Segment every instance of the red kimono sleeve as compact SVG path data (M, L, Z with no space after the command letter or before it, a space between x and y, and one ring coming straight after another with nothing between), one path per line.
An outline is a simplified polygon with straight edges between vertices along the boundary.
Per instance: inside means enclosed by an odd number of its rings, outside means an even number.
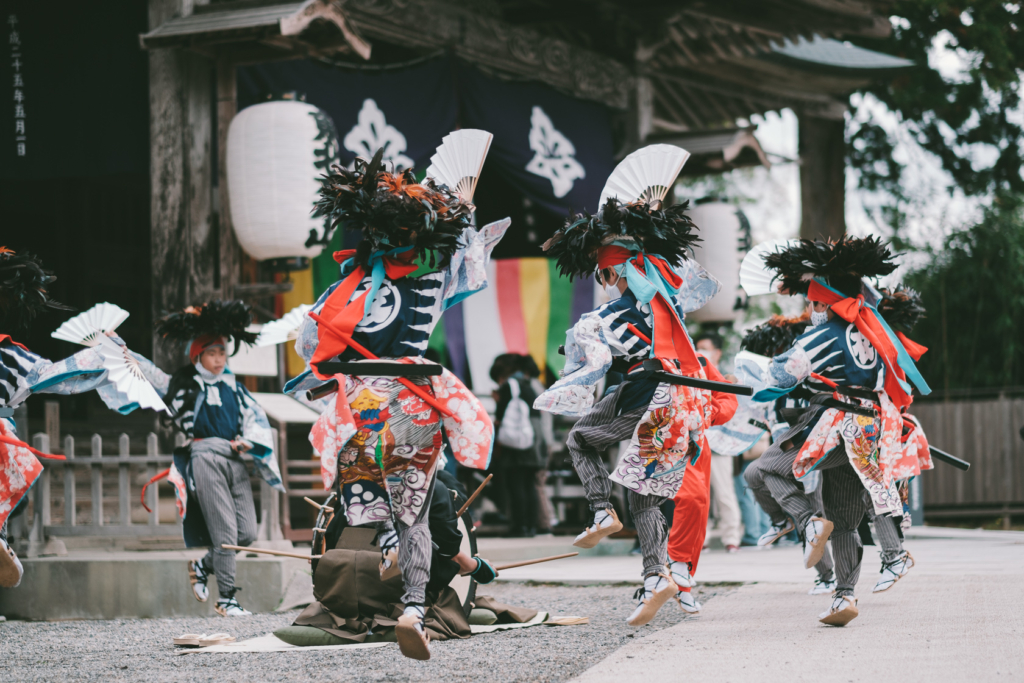
M733 418L738 406L737 395L712 391L711 395L712 407L711 426L716 426L724 424ZM727 381L711 360L704 356L707 362L705 369L707 379L720 382Z

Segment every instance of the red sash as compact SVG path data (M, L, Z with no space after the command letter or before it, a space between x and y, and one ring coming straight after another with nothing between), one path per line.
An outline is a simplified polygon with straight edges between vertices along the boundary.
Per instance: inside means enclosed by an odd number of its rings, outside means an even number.
M824 303L830 306L833 313L849 323L853 323L857 329L879 354L886 370L884 387L886 392L898 409L911 405L912 398L903 388L900 381L906 382L906 374L897 362L897 352L895 347L873 311L865 305L863 295L845 298L812 280L809 284L808 300ZM901 334L898 336L907 348L907 351L915 360L928 349L911 341Z
M10 335L4 334L0 334L0 343L2 343L6 340L8 340L14 345L19 347L25 351L29 351L29 349L23 345L13 340Z
M365 310L365 299L369 293L369 289L354 300L349 301L366 274L365 268L357 266L328 297L318 315L341 334L328 334L323 325L318 325L318 345L310 363L313 372L320 379L330 379L330 376L322 376L316 369L316 363L329 360L343 353L349 346L353 332L364 316ZM415 250L411 250L395 256L382 256L387 277L393 281L406 276L417 270L418 266L410 262L415 256ZM333 253L333 257L336 262L341 263L355 256L356 250L344 250Z

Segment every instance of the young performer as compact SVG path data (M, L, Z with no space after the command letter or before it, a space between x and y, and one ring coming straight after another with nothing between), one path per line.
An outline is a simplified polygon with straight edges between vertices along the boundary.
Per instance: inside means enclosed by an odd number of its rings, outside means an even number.
M789 349L797 338L810 326L811 310L809 305L807 310L800 316L790 317L776 315L763 324L752 329L743 338L741 346L744 350L767 358L771 358ZM770 403L752 404L763 407L763 416L756 417L753 422L761 421L768 430L771 438L775 441L790 428L789 421L808 407L807 400L797 390ZM825 548L819 561L814 566L818 576L808 594L813 595L832 593L836 587L832 554ZM769 506L763 508L773 521L773 527L758 540L758 546L769 545L790 530L784 510L773 499L763 501ZM823 510L820 473L812 473L800 483L815 510ZM756 475L759 471L755 462L746 469L754 469ZM749 429L748 425L740 425L739 429ZM744 374L744 381L751 382Z
M915 565L914 557L903 548L903 529L909 525L908 498L910 480L933 467L927 439L918 421L904 407L901 411L903 422L901 439L902 447L902 456L893 468L893 476L898 482L898 488L905 511L900 522L891 514L877 514L865 491L865 506L873 524L880 548L882 564L879 578L873 589L874 593L887 591ZM913 360L918 360L927 349L911 341L907 337L926 312L918 293L911 289L897 286L891 289L881 288L873 294L881 295L876 305L879 314L900 338Z
M186 346L188 363L169 376L140 356L140 367L159 393L168 400L171 420L189 442L174 451L174 460L167 477L174 487L186 546L211 548L202 559L187 562L192 592L198 601L207 602L209 575L216 576L219 597L214 608L219 615L231 617L252 615L241 607L236 596L236 551L221 548L223 544L249 546L256 538L257 521L248 470L241 454L251 454L256 470L274 489L284 491L275 455L273 437L265 412L227 366L229 343L233 340L235 354L241 343L252 343L257 335L246 330L252 319L251 308L240 301L211 301L164 317L157 324L157 331L163 338Z
M97 390L107 406L122 413L129 412L136 407L108 380L102 357L96 348L85 348L67 359L55 363L41 357L13 339L10 335L25 331L37 314L50 310L74 310L49 298L46 287L56 279L51 272L43 269L41 262L30 254L20 254L0 245L0 587L15 587L21 582L23 567L8 542L7 519L43 471L37 457L60 459L64 457L40 453L17 438L13 415L15 410L32 394L47 393L68 395ZM123 341L114 335L114 341L123 346Z
M626 622L635 626L645 625L678 589L666 572L666 524L659 505L678 492L687 462L696 464L705 449L703 434L715 413L709 391L664 381L665 374L706 380L708 372L698 358L682 322L685 314L707 303L721 285L685 253L696 238L696 227L686 214L687 203L664 207L663 200L683 161L676 168L669 163L671 177L646 178L633 196L617 197L613 191L595 215L576 215L543 246L564 275L586 277L596 274L614 300L583 316L568 333L565 348L567 361L562 378L536 400L535 406L543 411L580 417L566 441L594 514L594 523L576 538L574 545L589 548L622 527L610 501L612 480L628 488L628 501L636 524L643 557L644 586L637 593L638 604ZM594 387L613 366L613 358L623 359L627 376L613 393L594 404ZM641 149L621 162L605 187L604 197L615 188L621 171L640 154L669 158L684 151L666 144ZM602 463L602 451L627 438L631 442L610 476ZM660 371L645 368L643 362L649 359ZM655 186L667 190L655 196Z
M765 257L765 264L779 274L785 294L805 294L813 304L812 328L799 337L790 350L772 359L765 377L766 389L755 395L755 399L782 395L810 378L833 390L833 396L815 395L801 417L761 459L760 478L747 470L746 479L760 499L773 498L796 524L806 543L806 566L814 565L824 552L824 545L831 533L836 566L837 589L830 609L819 617L824 624L843 626L858 615L854 590L859 574L862 549L857 528L864 514L863 492L866 488L876 513L903 516L903 507L894 477L894 466L902 456L900 410L910 405L911 381L923 393L930 392L904 344L906 338L892 330L863 295L862 278L890 274L895 268L890 251L878 239L845 237L837 242L812 242L808 240ZM827 520L816 511L800 486L787 475L790 469L799 480L814 470L822 472L822 492ZM801 446L793 443L809 426L811 430ZM849 409L829 406L831 400L850 405Z
M701 446L702 455L693 467L689 468L674 498L673 519L667 542L668 570L669 576L678 588L675 598L683 611L692 614L701 611L701 605L692 595L693 579L705 541L711 501L712 467L711 451L705 430L704 441ZM709 426L725 426L737 412L738 402L735 395L711 391ZM699 353L704 364L708 379L723 382L727 381L706 353Z
M451 373L422 359L432 330L445 309L487 286L486 265L492 250L510 225L507 219L476 229L471 224L472 206L444 186L416 183L411 171L392 173L381 167L382 150L370 161L357 158L353 171L336 167L323 181L318 211L338 225L361 229L363 237L355 249L334 253L342 278L317 301L300 331L295 348L312 369L292 382L285 391L302 391L324 381L335 380L337 389L309 437L321 458L324 486L328 491L338 482L348 524L377 526L384 574L396 560L405 584L405 610L395 630L403 655L417 659L430 659L429 641L423 627L425 592L430 570L431 536L427 521L442 442L442 423L458 463L469 467L485 469L491 456L493 424L475 396ZM335 368L320 364L331 361L340 362Z

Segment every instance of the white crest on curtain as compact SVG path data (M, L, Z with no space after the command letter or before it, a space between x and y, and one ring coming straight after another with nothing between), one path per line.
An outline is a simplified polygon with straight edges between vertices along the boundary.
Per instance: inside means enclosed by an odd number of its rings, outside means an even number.
M529 146L536 153L527 165L526 170L551 181L555 197L560 198L568 194L577 180L585 177L585 169L575 158L575 148L571 141L555 128L551 120L541 107L534 105L531 117L531 129L529 135Z
M387 123L385 116L372 98L366 98L357 117L357 123L346 135L343 141L344 148L357 155L370 159L382 146L384 150L383 162L394 164L396 171L412 168L414 164L413 160L404 154L407 148L406 138L400 131Z

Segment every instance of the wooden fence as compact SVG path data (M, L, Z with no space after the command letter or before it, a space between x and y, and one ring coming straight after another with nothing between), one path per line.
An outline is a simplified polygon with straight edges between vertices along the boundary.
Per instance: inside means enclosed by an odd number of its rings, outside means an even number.
M145 513L140 498L142 486L159 472L170 467L174 456L160 453L157 434L149 433L145 440L145 454L131 454L131 442L128 434L121 434L118 440L118 455L103 456L103 439L95 433L90 439L90 455L79 454L73 436L65 436L63 454L67 460L43 460L44 469L32 490L32 508L28 531L30 543L34 546L49 537L97 536L106 537L137 537L182 536L181 522L176 512L160 514L161 488L165 500L173 499L174 493L165 480L148 487L146 504L152 512ZM272 488L259 477L258 499L261 512L258 539L280 539L280 497ZM106 485L110 471L117 471L117 511L112 515L104 507L105 500L113 497ZM89 482L88 521L80 524L78 492L86 478ZM50 452L50 436L38 432L33 437L33 446L42 452ZM145 515L144 524L132 519L136 516ZM184 435L177 434L176 445L183 443ZM53 496L58 487L61 495ZM251 456L243 455L243 459L251 460Z
M934 469L921 477L926 518L964 516L1003 516L1007 524L1010 514L1024 514L1024 445L1019 432L1024 423L1024 398L999 397L991 400L915 402L912 411L919 419L931 445L971 462L971 470L964 472L937 461Z

